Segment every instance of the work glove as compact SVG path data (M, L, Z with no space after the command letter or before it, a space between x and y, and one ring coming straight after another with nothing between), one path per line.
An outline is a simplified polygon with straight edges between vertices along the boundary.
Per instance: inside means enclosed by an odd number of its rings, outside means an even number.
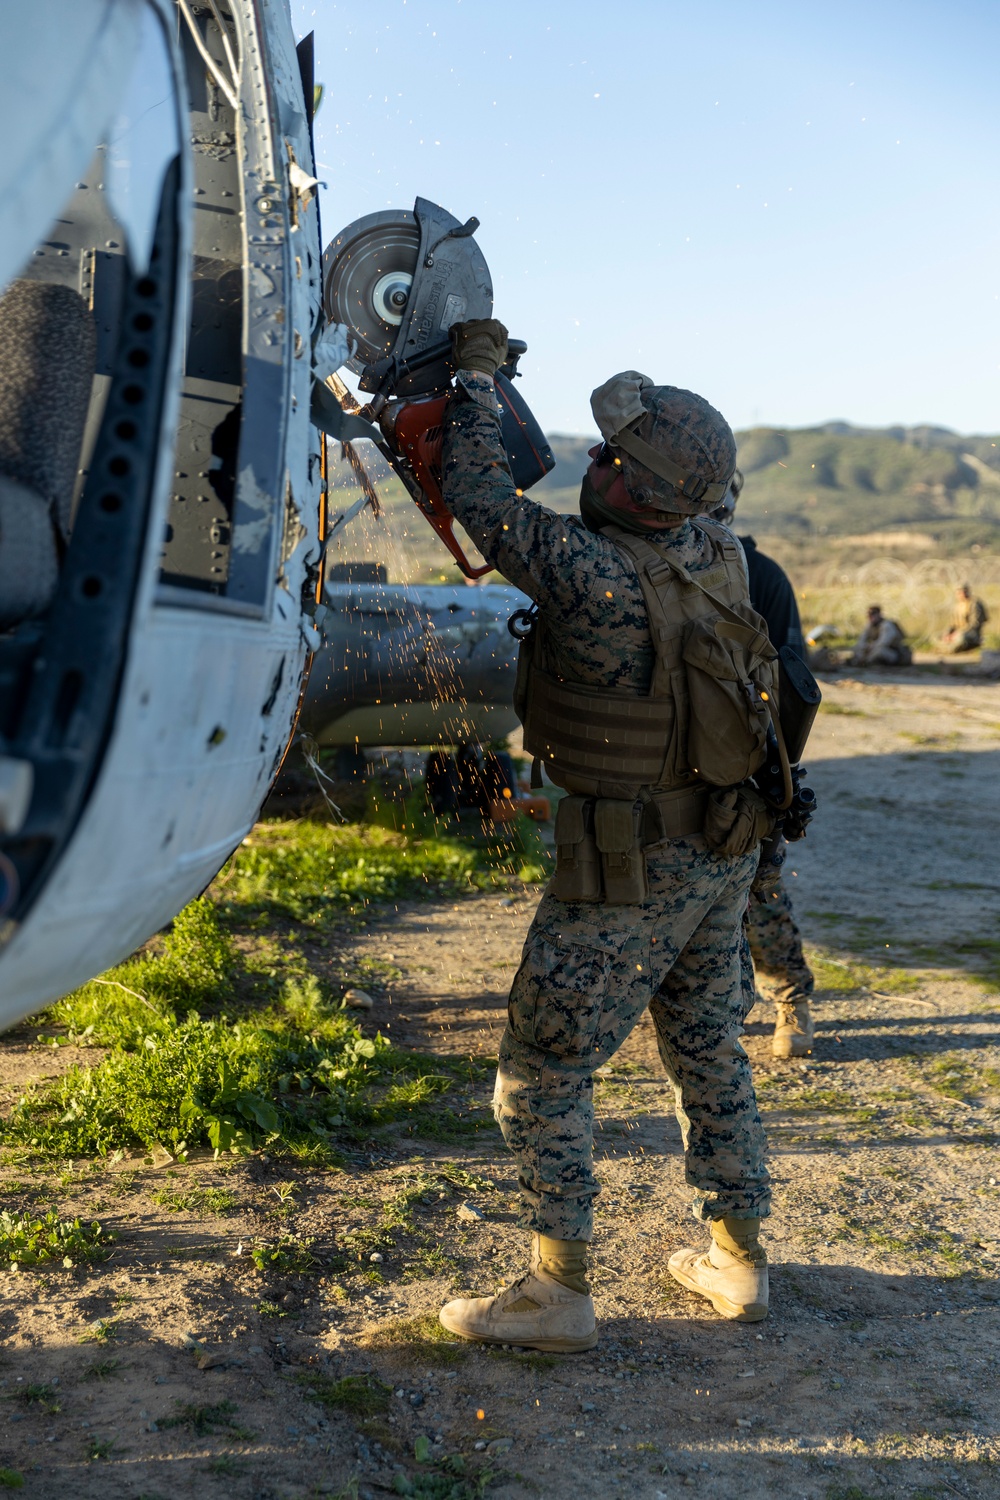
M450 330L454 362L459 369L474 370L492 378L500 366L507 360L508 329L496 319L478 319L453 324Z

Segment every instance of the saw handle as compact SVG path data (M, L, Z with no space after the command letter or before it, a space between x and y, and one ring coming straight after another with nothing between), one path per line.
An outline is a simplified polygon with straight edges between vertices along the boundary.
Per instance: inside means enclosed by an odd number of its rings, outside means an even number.
M454 530L454 519L444 504L441 487L444 414L449 395L436 398L402 403L396 414L393 428L392 445L401 457L406 458L420 492L413 495L416 504L467 578L476 580L491 571L494 565L487 563L476 567L469 561Z

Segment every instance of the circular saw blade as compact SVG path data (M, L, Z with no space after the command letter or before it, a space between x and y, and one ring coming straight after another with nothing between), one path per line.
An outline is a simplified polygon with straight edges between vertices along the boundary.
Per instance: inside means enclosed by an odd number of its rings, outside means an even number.
M324 311L329 321L348 325L357 343L357 353L347 366L356 373L390 352L396 339L416 269L420 232L414 213L403 210L387 210L366 215L341 231L325 250L323 260Z

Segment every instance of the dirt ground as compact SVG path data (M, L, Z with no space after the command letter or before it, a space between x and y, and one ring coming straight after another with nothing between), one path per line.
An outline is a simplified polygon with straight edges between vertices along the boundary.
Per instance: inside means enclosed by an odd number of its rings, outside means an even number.
M434 1140L396 1130L358 1148L340 1172L309 1172L275 1160L81 1163L51 1171L3 1166L0 1206L97 1217L120 1237L111 1260L98 1267L4 1273L0 1361L0 1465L22 1474L25 1495L133 1500L218 1495L243 1500L320 1495L488 1495L500 1500L699 1496L815 1500L1000 1496L1000 1159L1000 938L996 924L1000 878L1000 685L915 673L829 681L808 764L822 807L808 839L794 850L787 877L818 968L816 1052L806 1060L772 1061L769 1008L755 1008L746 1033L771 1144L776 1206L767 1227L773 1310L763 1325L728 1324L664 1274L670 1252L703 1236L689 1216L676 1126L648 1024L640 1026L598 1083L600 1198L594 1279L602 1342L592 1354L558 1358L435 1341L433 1313L456 1289L490 1290L523 1265L525 1240L515 1224L514 1175L488 1114L490 1079L509 982L537 894L490 895L385 910L364 934L342 932L334 945L383 960L387 978L363 1024L405 1047L476 1059L445 1098ZM36 1045L30 1025L0 1042L0 1089L5 1100L73 1056ZM316 1266L259 1272L249 1257L254 1240L291 1229L314 1240Z

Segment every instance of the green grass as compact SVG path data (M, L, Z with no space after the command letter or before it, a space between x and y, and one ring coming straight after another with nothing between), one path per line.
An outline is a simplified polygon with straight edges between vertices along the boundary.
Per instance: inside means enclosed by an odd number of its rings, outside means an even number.
M80 1336L80 1343L95 1343L101 1345L106 1345L114 1341L118 1336L120 1329L120 1320L109 1318L98 1320Z
M214 901L203 897L181 912L158 952L142 954L114 972L115 985L100 988L93 982L52 1008L49 1016L110 1050L97 1065L72 1067L60 1079L35 1086L19 1101L0 1131L4 1143L30 1148L37 1155L78 1158L158 1145L181 1157L196 1146L237 1153L265 1145L315 1161L338 1161L336 1139L355 1139L427 1102L455 1082L446 1065L395 1051L380 1033L368 1038L312 976L287 975L274 1002L232 1018L223 1014L202 1014L197 1005L213 1011L239 978L236 948ZM126 977L139 1000L119 989L117 975Z
M445 1330L433 1312L409 1318L385 1319L364 1335L361 1341L365 1348L390 1348L403 1349L426 1363L452 1363L463 1354L470 1352L472 1345L464 1345Z
M232 1454L223 1454L212 1458L206 1466L207 1471L215 1475L226 1476L237 1476L243 1472L243 1465Z
M233 1193L224 1189L204 1188L194 1185L186 1188L168 1187L155 1192L151 1195L154 1202L173 1212L210 1213L222 1217L237 1208L237 1199Z
M349 1375L337 1380L312 1372L303 1372L297 1377L307 1399L321 1405L325 1408L343 1410L357 1417L368 1417L387 1412L393 1389L371 1375Z
M401 1052L341 1007L344 990L358 979L358 966L325 965L322 983L297 945L299 939L328 944L316 931L371 902L451 895L528 872L538 835L534 827L479 841L456 837L414 837L377 826L338 827L302 820L259 824L207 895L191 903L164 934L126 962L56 1003L42 1016L43 1040L103 1049L98 1060L32 1086L0 1125L0 1143L29 1158L89 1158L162 1148L183 1162L193 1149L238 1153L263 1148L316 1164L337 1164L347 1148L402 1120L412 1134L456 1142L493 1123L479 1106L440 1102L470 1066ZM237 1204L223 1189L163 1187L155 1199L170 1211L227 1213ZM375 964L363 976L375 991L385 978Z
M97 1221L87 1224L78 1219L61 1219L54 1210L40 1217L25 1212L13 1213L6 1211L0 1213L0 1262L15 1270L59 1261L66 1269L82 1262L93 1262L106 1259L116 1238Z
M248 1436L232 1418L238 1408L232 1401L225 1400L219 1403L200 1405L189 1403L180 1404L175 1415L159 1419L157 1425L160 1430L183 1428L198 1437L212 1436L222 1433L228 1436Z
M512 875L528 881L545 878L549 859L534 824L511 824L512 831L477 840L429 832L437 826L422 805L422 793L414 793L404 804L374 805L370 816L398 820L407 830L368 824L333 825L312 821L260 823L238 851L225 875L225 900L266 914L270 922L282 916L310 926L321 926L332 910L357 911L373 903L455 895L507 881Z
M250 1254L257 1271L281 1274L306 1273L316 1265L315 1258L310 1248L312 1241L300 1239L291 1235L281 1235L277 1241L258 1240L251 1248Z
M56 1414L62 1409L58 1394L52 1386L47 1384L31 1383L7 1398L24 1404L41 1406L48 1414Z
M789 1094L782 1102L784 1108L794 1111L826 1110L839 1112L856 1109L856 1103L852 1095L841 1089L808 1087Z
M453 1455L440 1461L434 1473L420 1472L411 1475L397 1474L394 1483L395 1492L412 1500L481 1500L489 1488L493 1476L491 1470L485 1469L473 1477L463 1478L465 1468L464 1459L459 1455Z
M918 976L901 969L868 964L857 960L847 961L836 959L822 949L809 946L808 959L814 973L817 989L839 992L845 994L874 991L889 994L908 994L920 989L924 981ZM865 919L857 919L862 927ZM822 916L818 913L806 913L813 916Z

